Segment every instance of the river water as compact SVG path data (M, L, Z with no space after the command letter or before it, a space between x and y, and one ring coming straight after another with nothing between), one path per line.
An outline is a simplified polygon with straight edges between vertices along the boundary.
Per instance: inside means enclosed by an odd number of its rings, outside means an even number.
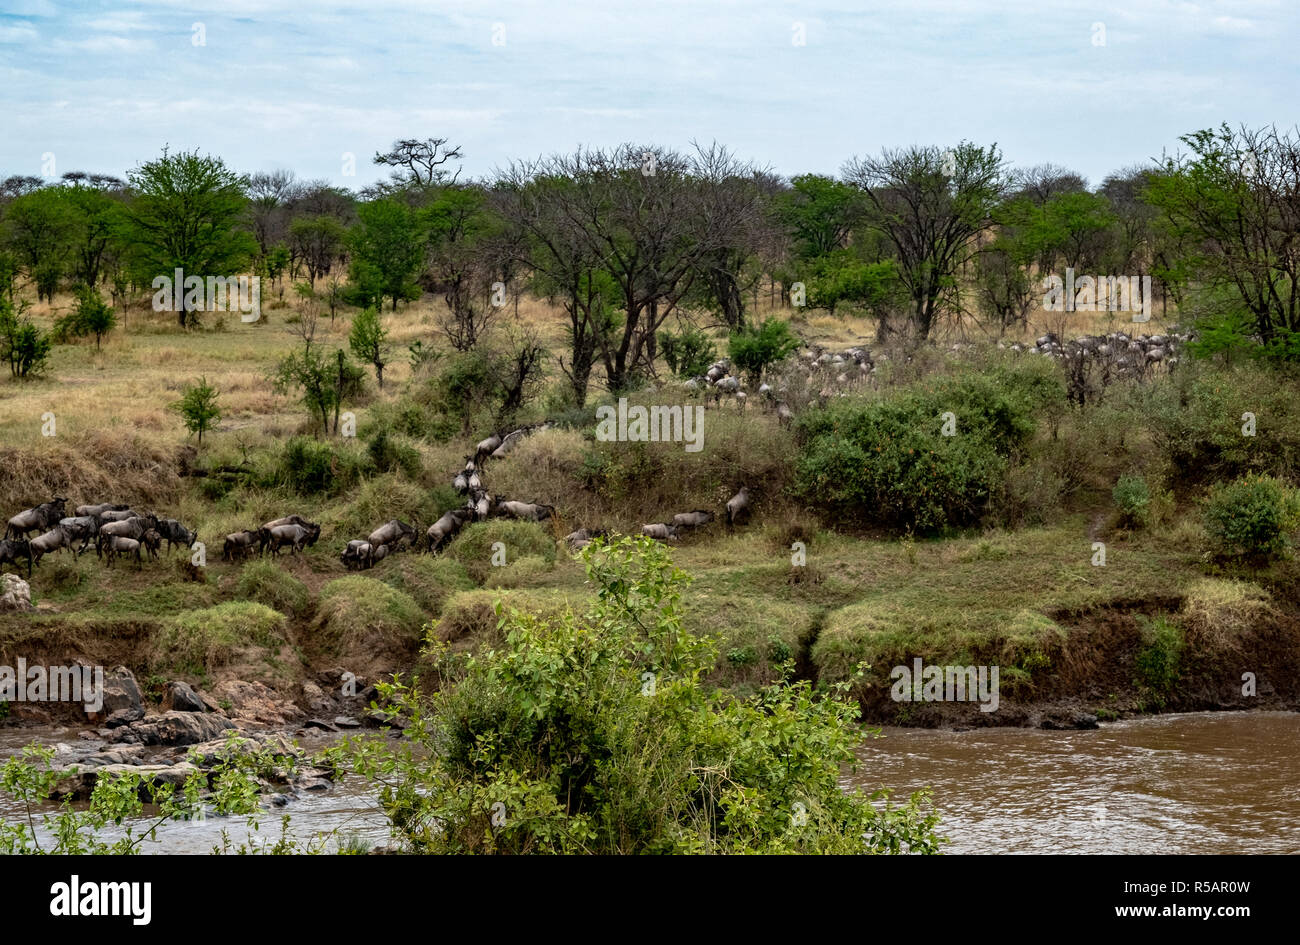
M1107 724L1096 730L1071 732L1017 729L985 729L962 732L890 728L861 748L862 769L847 780L867 788L891 786L900 794L929 786L942 819L941 832L953 841L944 850L955 853L1300 853L1300 713L1275 712L1239 713L1224 712L1146 717Z
M1020 729L944 730L888 729L861 747L862 769L845 780L869 789L889 785L900 794L931 787L951 853L1300 853L1300 712L1170 714L1107 724L1097 730L1064 732ZM281 813L291 814L291 834L300 840L328 834L325 849L333 852L342 838L356 838L380 846L388 840L387 828L364 781L350 776L325 793L302 792L282 808L266 811L257 842L276 840ZM142 845L145 853L207 853L220 844L223 830L237 843L250 837L243 818L208 817L204 822L172 823L160 827L157 842ZM94 748L67 730L0 731L0 757L35 739L89 752ZM26 814L7 797L0 797L0 819L15 820Z

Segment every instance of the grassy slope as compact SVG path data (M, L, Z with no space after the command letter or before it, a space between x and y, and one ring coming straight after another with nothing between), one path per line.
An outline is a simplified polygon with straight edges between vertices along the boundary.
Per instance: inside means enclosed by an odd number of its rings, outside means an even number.
M204 375L220 390L225 417L204 450L227 461L266 453L303 423L293 399L274 393L265 375L294 342L283 308L269 308L267 323L180 335L145 312L135 311L98 354L87 345L57 348L49 379L22 385L0 381L0 450L7 462L0 498L9 513L61 489L75 502L113 498L144 503L195 524L208 545L209 565L200 583L176 560L107 570L92 558L46 560L32 583L42 614L0 620L0 657L81 654L96 660L127 663L149 675L182 671L165 647L197 612L248 598L238 581L243 567L219 562L219 535L290 511L305 510L325 523L319 546L280 565L306 587L309 604L290 608L283 628L255 627L244 640L221 640L223 665L187 675L203 683L215 672L256 677L289 689L318 666L350 660L362 673L402 667L414 658L416 620L429 620L464 647L492 634L478 621L484 602L501 595L526 607L582 606L582 569L562 552L553 564L533 551L500 570L475 559L439 570L399 557L365 575L390 587L380 603L390 622L369 635L366 607L320 606L323 588L345 574L336 557L340 546L398 508L424 516L429 487L445 482L470 444L418 445L424 471L418 484L386 475L332 500L308 500L271 490L205 502L194 481L176 476L176 462L187 447L178 417L166 409L184 384ZM1177 694L1145 692L1135 679L1133 661L1143 644L1139 615L1177 612L1204 571L1182 525L1145 535L1109 537L1107 567L1090 564L1098 509L1085 501L1048 525L1007 533L911 544L820 533L810 543L807 569L791 568L785 527L799 512L771 500L757 525L730 536L717 524L680 546L674 557L696 580L685 598L689 625L722 638L716 680L742 692L775 678L787 659L800 673L831 682L848 679L862 660L873 666L855 688L873 717L926 723L940 718L898 711L884 696L888 667L918 655L931 662L1000 663L1005 698L1022 702L1069 699L1111 711L1174 705L1197 707L1228 699L1233 687L1208 680L1180 703ZM576 433L555 430L536 438L490 471L489 487L512 497L555 503L561 512L542 537L552 541L578 525L606 524L630 530L697 503L716 508L738 481L762 482L793 450L793 442L767 417L723 407L711 419L705 454L649 463L611 502L573 487ZM370 402L395 399L411 374L404 357L406 342L432 336L437 309L428 300L384 316L395 345L386 391ZM863 322L815 317L797 322L805 337L837 345L866 341ZM539 302L528 301L520 313L559 352L563 322ZM1282 589L1296 582L1288 565L1258 580ZM58 437L39 437L40 415L49 410L58 417ZM344 344L349 317L345 314L325 336L326 344ZM69 300L36 309L37 321L52 319ZM1294 607L1283 592L1271 627ZM1292 652L1279 643L1277 670L1291 665ZM508 591L475 590L476 580ZM1235 679L1216 663L1205 671Z

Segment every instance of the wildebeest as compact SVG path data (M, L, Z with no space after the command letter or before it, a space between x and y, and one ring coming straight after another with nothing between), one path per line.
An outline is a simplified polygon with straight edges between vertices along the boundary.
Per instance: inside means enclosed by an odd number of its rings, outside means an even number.
M726 519L728 527L739 524L749 517L750 499L748 488L743 486L726 504Z
M510 433L504 436L501 442L494 450L491 455L494 458L503 458L521 442L528 432L528 428L521 428Z
M128 507L119 509L111 509L100 513L96 516L101 526L106 523L124 521L141 514Z
M259 554L264 554L272 538L272 531L276 528L288 525L296 525L306 528L315 527L319 533L319 526L312 523L302 516L295 513L263 524L257 531L259 547Z
M121 521L109 522L101 526L96 536L97 556L102 554L102 547L104 540L109 537L126 537L139 541L147 530L157 527L157 520L155 516L149 515L137 516Z
M496 511L498 515L516 518L521 520L539 522L550 518L554 513L554 506L535 503L527 503L515 501L503 501L496 504Z
M482 489L482 481L478 472L472 472L468 479L468 489L471 491L478 491Z
M360 540L350 540L341 555L340 560L348 570L356 570L370 568L373 563L373 546L368 541Z
M484 459L490 456L502 445L503 437L499 434L495 433L479 442L476 447L474 458L477 463L481 463Z
M485 520L494 510L494 502L493 497L485 492L477 492L467 501L466 509L471 512L476 520Z
M386 557L389 554L390 548L387 544L383 544L373 547L371 554L371 566Z
M25 538L29 533L48 530L66 516L66 498L57 497L52 500L21 512L9 519L4 537L8 539L13 538Z
M674 514L672 525L678 528L695 528L707 524L713 520L713 513L705 510L694 510L690 512Z
M376 529L368 536L367 540L372 546L391 545L394 550L403 545L408 545L416 540L417 532L414 527L399 520L393 519Z
M427 546L427 552L435 552L456 534L463 525L472 520L473 514L469 509L454 509L445 513L433 524L429 528L426 533L428 541Z
M107 565L111 566L113 560L119 555L123 554L135 557L138 566L142 565L140 550L141 545L140 541L127 537L115 535L110 535L105 538L102 547Z
M58 525L28 543L33 564L39 565L42 556L55 552L61 548L70 547L71 541L67 530Z
M5 563L17 565L18 559L27 558L27 569L28 577L31 578L32 562L32 555L29 541L20 539L12 540L0 540L0 571Z
M232 533L225 536L222 553L222 560L234 561L238 557L247 557L251 556L254 546L258 544L259 535L257 531L245 530L240 532Z
M77 506L74 514L78 517L84 517L89 516L99 519L104 513L112 511L125 511L129 510L129 505L106 503L93 504Z
M95 539L99 528L99 521L93 516L64 517L59 523L67 532L71 541L81 540L81 546L77 551L78 555L86 551L91 541Z
M273 556L278 555L279 549L285 545L289 545L291 549L291 554L299 552L306 546L314 545L320 534L320 525L309 524L307 525L287 524L274 527L269 529L269 546Z
M185 548L191 547L197 539L196 533L183 526L178 520L170 519L158 519L156 528L162 539L167 541L169 554L176 543Z
M469 491L469 487L467 475L463 472L457 474L452 483L456 492L463 494Z
M794 421L794 414L785 402L778 402L776 411L779 424L783 427L787 427Z
M159 549L163 540L163 535L156 529L148 529L143 535L140 541L142 545L147 551L151 559L157 559Z
M674 541L678 540L678 530L676 526L664 523L655 523L651 524L642 524L641 533L644 536L663 541L669 540Z

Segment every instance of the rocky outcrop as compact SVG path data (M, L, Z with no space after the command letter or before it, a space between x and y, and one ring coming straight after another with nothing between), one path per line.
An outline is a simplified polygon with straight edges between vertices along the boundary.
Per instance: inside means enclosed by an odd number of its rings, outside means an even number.
M231 720L217 714L173 710L158 716L147 717L113 730L114 741L131 744L173 746L198 744L216 738L223 732L236 727Z
M0 580L0 613L13 612L29 612L35 610L31 601L31 592L29 584L16 574L6 573Z
M124 666L118 666L104 676L102 706L98 712L87 714L92 721L102 722L109 729L131 724L145 716L140 688L132 672Z
M173 681L168 685L163 698L163 708L168 711L195 712L205 712L207 708L202 698L193 688L183 681Z

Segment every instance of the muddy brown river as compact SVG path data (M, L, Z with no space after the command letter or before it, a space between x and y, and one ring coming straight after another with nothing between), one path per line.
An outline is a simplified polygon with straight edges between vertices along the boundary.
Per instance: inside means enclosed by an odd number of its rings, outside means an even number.
M1300 853L1300 712L1167 715L1110 723L1096 730L1067 732L1015 729L990 729L962 732L889 728L861 749L863 769L848 780L866 787L891 786L902 792L930 786L943 819L940 831L951 839L948 853Z
M941 832L951 839L950 853L1300 853L1300 712L1166 715L1108 724L1097 730L1070 732L994 728L964 732L889 728L861 748L862 770L845 780L869 788L889 785L901 793L929 786L942 817ZM328 833L327 850L336 849L338 838L353 837L378 845L387 842L387 827L362 780L348 777L327 793L302 793L283 807L265 812L260 839L274 840L282 813L291 814L291 833L301 840ZM142 845L145 853L209 853L226 830L236 842L249 836L242 818L209 818L205 822L168 824L159 829L157 842ZM32 739L80 747L74 731L0 731L0 756L7 756ZM23 813L8 797L0 798L0 819L17 819Z

